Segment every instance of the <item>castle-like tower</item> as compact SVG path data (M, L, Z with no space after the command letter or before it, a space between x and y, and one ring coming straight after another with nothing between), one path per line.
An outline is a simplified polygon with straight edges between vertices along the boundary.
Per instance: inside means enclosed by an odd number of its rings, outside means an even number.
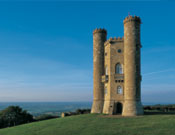
M93 68L94 98L92 108L92 113L118 114L122 114L124 116L130 116L141 115L143 114L143 110L141 102L141 83L140 60L140 50L141 46L140 39L140 29L141 19L136 16L129 16L124 19L124 38L111 38L106 41L107 32L103 29L95 29L93 33L93 63L94 67Z

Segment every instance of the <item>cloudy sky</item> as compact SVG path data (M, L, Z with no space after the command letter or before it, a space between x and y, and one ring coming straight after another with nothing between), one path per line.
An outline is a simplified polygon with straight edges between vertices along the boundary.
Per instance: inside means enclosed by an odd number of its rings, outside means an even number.
M67 2L56 1L49 2L45 0L44 2L39 1L33 2L28 0L24 2L0 2L0 94L0 102L13 101L92 101L93 83L92 76L93 72L92 41L92 33L93 29L101 27L107 29L108 33L108 37L123 37L123 20L128 14L140 16L143 22L141 26L142 58L142 74L143 78L142 85L142 101L159 103L168 102L175 103L175 33L174 35L175 27L175 2L167 1L150 1L134 2L126 1L122 2L118 1L104 2L92 2L88 1L84 2L67 1Z

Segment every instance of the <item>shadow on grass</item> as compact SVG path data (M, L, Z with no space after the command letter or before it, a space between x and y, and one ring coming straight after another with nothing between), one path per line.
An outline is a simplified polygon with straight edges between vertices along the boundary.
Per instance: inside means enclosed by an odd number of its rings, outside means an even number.
M163 112L159 111L161 112L157 111L149 111L151 112L147 111L144 111L144 115L175 115L175 112Z

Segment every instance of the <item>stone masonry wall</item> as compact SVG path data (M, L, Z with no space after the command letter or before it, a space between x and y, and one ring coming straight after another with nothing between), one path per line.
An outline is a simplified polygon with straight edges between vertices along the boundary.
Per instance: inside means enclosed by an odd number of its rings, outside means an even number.
M104 85L101 80L102 75L104 75L104 42L106 41L106 37L107 33L106 30L102 29L95 29L93 33L93 85L94 83L93 90L94 90L93 93L94 98L93 99L93 103L91 113L102 113L104 100Z
M132 116L139 115L143 114L143 109L140 100L140 47L139 49L140 43L140 25L141 21L139 17L134 17L130 16L126 18L125 17L124 24L124 65L125 83L124 82L125 87L124 106L123 111L123 115L126 116Z

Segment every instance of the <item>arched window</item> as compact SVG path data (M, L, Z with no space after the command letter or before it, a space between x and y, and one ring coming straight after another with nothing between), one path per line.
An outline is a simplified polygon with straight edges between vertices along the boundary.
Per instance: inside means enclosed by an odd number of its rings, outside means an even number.
M121 86L117 86L117 94L122 94L123 92L123 90Z
M117 63L115 69L116 67L115 71L116 69L116 74L123 74L123 69L121 64L119 63Z
M108 75L108 69L106 65L105 70L105 75Z

